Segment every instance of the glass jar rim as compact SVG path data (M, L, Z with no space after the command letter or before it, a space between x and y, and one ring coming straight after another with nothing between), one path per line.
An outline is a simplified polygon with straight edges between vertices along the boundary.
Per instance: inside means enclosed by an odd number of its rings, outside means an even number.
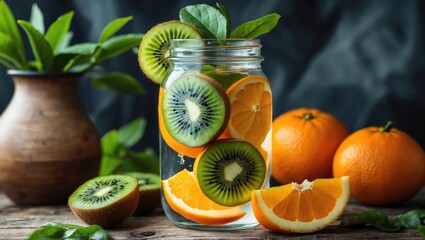
M220 47L227 48L236 47L234 48L241 47L261 47L261 43L260 39L250 38L231 38L227 39L170 39L170 48L197 48Z

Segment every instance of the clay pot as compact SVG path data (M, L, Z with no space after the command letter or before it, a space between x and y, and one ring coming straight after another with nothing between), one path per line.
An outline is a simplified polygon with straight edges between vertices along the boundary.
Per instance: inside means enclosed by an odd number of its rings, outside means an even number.
M100 141L95 127L82 107L76 93L76 87L81 74L45 74L41 73L9 70L8 72L15 84L15 90L12 100L0 117L0 186L7 196L17 204L32 205L59 203L65 203L70 194L80 185L87 180L96 176L99 169L101 153Z

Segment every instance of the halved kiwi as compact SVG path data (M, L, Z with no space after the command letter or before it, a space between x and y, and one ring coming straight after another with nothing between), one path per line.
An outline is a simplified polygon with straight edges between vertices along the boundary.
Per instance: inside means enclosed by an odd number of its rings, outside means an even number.
M165 126L168 132L172 137L185 146L194 147L203 146L215 139L222 133L226 126L229 118L230 106L228 98L223 89L213 80L203 75L197 74L188 74L178 78L165 90L162 102L162 114Z
M197 177L200 186L202 190L212 201L225 206L237 206L249 202L251 198L251 191L261 188L264 182L266 174L266 166L265 161L259 151L250 143L242 140L229 139L227 140L220 140L207 147L205 151L200 154L195 160L194 171Z
M136 209L133 215L144 215L149 213L159 207L161 202L160 197L160 190L161 180L159 175L151 173L137 172L128 172L123 174L134 177L138 180L139 192L139 201Z
M127 218L132 215L136 208L138 203L139 197L138 182L136 178L124 175L110 175L93 178L84 183L69 197L68 204L74 214L88 224L96 224L107 229L115 226L121 223Z
M201 35L195 27L189 24L179 21L171 21L163 23L157 25L148 31L143 38L139 47L138 57L139 65L146 76L154 82L160 84L162 81L169 67L169 63L167 62L167 58L169 55L169 41L172 39L202 39Z

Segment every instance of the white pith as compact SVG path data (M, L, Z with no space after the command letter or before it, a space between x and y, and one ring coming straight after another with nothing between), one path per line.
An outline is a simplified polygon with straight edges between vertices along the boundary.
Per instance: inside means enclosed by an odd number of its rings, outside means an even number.
M188 114L189 112L189 116L192 121L196 121L200 115L201 113L199 106L192 101L188 99L185 100L185 104Z
M101 189L94 194L96 197L100 197L107 193L111 190L111 187L108 187Z
M243 169L238 163L234 162L224 168L224 173L225 179L229 181L233 181L235 177L239 175L242 171Z

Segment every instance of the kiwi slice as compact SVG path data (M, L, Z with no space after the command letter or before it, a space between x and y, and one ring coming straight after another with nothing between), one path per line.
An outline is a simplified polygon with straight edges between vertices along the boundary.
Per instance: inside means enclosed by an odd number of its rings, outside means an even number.
M132 215L136 208L138 203L139 197L138 182L136 178L124 175L110 175L93 178L84 183L69 197L68 204L74 214L88 224L96 224L106 229L111 228L121 223L127 218Z
M160 198L160 190L161 180L159 175L151 173L135 172L129 172L124 174L134 177L138 180L139 194L139 200L138 205L133 215L145 215L151 212L160 206L161 201Z
M162 113L165 127L171 136L180 143L189 147L199 147L204 145L217 138L222 133L226 126L229 118L230 106L228 98L223 89L213 80L203 75L197 74L188 74L178 78L165 90L162 102Z
M210 199L219 204L226 206L237 206L249 202L251 198L251 191L261 188L264 182L266 174L266 166L265 161L260 153L251 143L240 140L228 139L230 140L220 140L212 144L196 158L195 162L194 171L197 177L200 186L202 190Z
M157 25L148 31L143 38L139 47L138 58L141 69L148 78L154 82L160 84L162 81L169 67L169 63L167 62L167 58L169 55L169 47L170 49L169 41L172 39L202 39L201 35L195 27L189 24L178 21L171 21L163 23Z

